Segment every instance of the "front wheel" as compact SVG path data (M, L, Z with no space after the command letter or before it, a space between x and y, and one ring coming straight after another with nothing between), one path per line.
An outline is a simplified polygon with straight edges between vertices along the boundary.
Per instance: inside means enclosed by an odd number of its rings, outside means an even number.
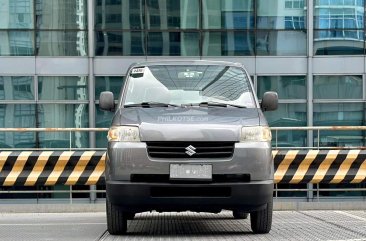
M257 211L252 212L250 213L251 227L253 232L257 234L261 234L268 233L271 229L272 222L273 206L273 200L271 200L268 204L267 202L267 207L264 209Z
M127 224L128 214L127 214L121 210L121 208L116 205L113 205L109 200L107 196L106 200L107 220L107 227L108 231L111 235L115 235L124 234L127 232Z

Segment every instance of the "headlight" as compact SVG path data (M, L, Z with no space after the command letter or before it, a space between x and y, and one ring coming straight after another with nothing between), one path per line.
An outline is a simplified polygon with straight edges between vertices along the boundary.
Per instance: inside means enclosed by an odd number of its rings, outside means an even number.
M242 126L240 142L253 141L260 141L262 142L271 141L272 137L271 132L269 127L259 126L252 126L248 127L243 127Z
M108 141L114 142L118 141L125 142L138 142L140 141L139 134L139 128L134 126L113 126L109 129L107 139L108 137Z

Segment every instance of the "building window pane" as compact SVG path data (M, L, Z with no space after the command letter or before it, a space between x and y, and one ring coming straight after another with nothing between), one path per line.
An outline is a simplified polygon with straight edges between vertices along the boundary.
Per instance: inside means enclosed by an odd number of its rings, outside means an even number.
M82 76L78 77L66 76L68 77L62 76L64 77L38 77L38 94L40 100L88 100L88 76Z
M272 1L264 0L257 0L257 18L256 23L258 29L306 29L306 0L291 0L293 1L285 0Z
M0 29L34 29L34 21L33 0L0 0Z
M306 104L279 104L279 108L275 111L271 112L264 112L267 119L268 123L271 127L276 127L307 126L307 109ZM272 146L283 147L300 147L307 146L306 139L307 134L306 131L278 131L277 136L277 144L276 141L276 132L272 130Z
M29 56L34 55L34 32L32 31L0 31L0 56Z
M0 128L32 128L36 127L36 105L26 104L0 104ZM30 148L35 147L35 136L33 132L0 132L0 148Z
M104 111L99 108L99 105L95 105L96 111L96 121L95 121L97 129L98 128L109 128L111 124L112 119L114 115L114 112ZM96 147L101 148L106 148L108 143L107 138L106 132L96 132Z
M52 127L69 128L67 127L74 128L81 128L88 127L88 106L85 104L38 104L38 111L37 116L38 114L39 127L43 127L47 128Z
M27 76L0 76L0 100L34 100L34 86L33 77Z
M145 1L139 0L109 0L101 1L97 0L95 8L95 25L96 29L114 29L118 30L123 29L140 30L144 28L145 16Z
M115 100L117 100L119 96L121 90L124 84L124 77L122 76L97 76L99 77L95 77L95 98L99 100L100 93L104 91L111 91L114 95Z
M306 56L307 52L307 45L306 41L307 39L307 35L305 31L258 31L256 41L256 50L257 55L290 56Z
M105 31L101 32L99 30L96 34L96 55L101 56L138 56L145 55L145 36L144 32L131 32Z
M87 0L62 0L64 1L56 0L36 0L36 17L37 29L78 29L82 30L87 29Z
M202 17L203 21L203 28L206 29L254 29L254 0L241 1L243 0L203 0L202 3L203 11L202 9L203 15Z
M85 31L37 31L37 55L42 56L87 56L87 52L88 46L87 47L88 33Z
M320 193L319 191L319 196L324 197L330 197L337 198L346 197L363 197L363 199L366 195L366 191L321 191ZM366 188L366 184L364 183L356 184L346 183L334 184L320 183L319 186L320 189L348 189L353 188L364 189ZM361 165L357 159L353 162ZM346 177L345 180L347 180Z
M166 29L199 29L199 4L198 0L147 0L147 29L157 29L161 30Z
M316 0L314 3L314 28L317 29L364 29L364 0L356 1L329 1L328 4L324 4L322 1Z
M39 104L37 110L37 120L40 128L49 128L53 127L62 128L84 128L89 127L88 114L88 105L84 104ZM50 132L48 133L41 133L40 136L41 146L48 146L51 144L45 143L50 140L54 142L53 146L64 147L69 147L69 132ZM72 147L89 147L88 138L89 134L86 132L72 132Z
M319 55L351 55L364 54L364 42L365 38L364 33L364 14L365 12L363 0L355 1L329 1L315 0L314 5L314 54Z
M314 30L314 54L319 55L359 55L364 54L364 46L365 48L364 41L365 39L363 30Z
M366 120L365 122L366 114L366 103L318 103L314 105L313 122L314 126L362 126L366 125ZM321 131L319 140L320 146L366 146L366 131ZM318 139L317 132L314 131L314 145L317 146Z
M254 55L254 32L247 32L231 31L229 32L205 32L203 38L203 51L202 55L207 56L243 56Z
M314 76L314 98L319 99L362 99L362 92L363 88L362 81L362 76Z
M199 36L200 36L198 32L148 32L148 44L147 42L148 49L148 55L153 56L197 56L199 55Z
M257 89L258 97L261 98L266 91L275 91L278 93L279 99L307 99L306 77L304 76L258 76L257 81Z
M89 136L88 132L71 132L71 136L69 132L39 132L41 133L37 133L36 140L36 148L88 148L89 146Z

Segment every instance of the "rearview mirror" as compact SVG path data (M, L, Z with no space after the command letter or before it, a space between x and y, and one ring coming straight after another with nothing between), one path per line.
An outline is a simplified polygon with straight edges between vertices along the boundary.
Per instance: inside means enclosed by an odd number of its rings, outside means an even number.
M265 92L262 98L261 107L262 111L272 111L277 109L278 107L278 95L277 93L272 91L267 91L269 92Z
M105 91L100 94L99 103L100 110L101 109L107 111L114 111L115 107L114 100L114 96L112 92L108 91Z

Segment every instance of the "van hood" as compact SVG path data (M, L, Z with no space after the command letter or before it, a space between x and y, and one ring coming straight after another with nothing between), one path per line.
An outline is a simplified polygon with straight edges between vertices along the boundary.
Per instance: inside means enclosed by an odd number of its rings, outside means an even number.
M179 108L173 107L163 107L161 108L121 108L116 113L112 125L132 125L139 126L141 141L240 141L241 126L256 126L260 125L258 108L238 108L194 107Z

